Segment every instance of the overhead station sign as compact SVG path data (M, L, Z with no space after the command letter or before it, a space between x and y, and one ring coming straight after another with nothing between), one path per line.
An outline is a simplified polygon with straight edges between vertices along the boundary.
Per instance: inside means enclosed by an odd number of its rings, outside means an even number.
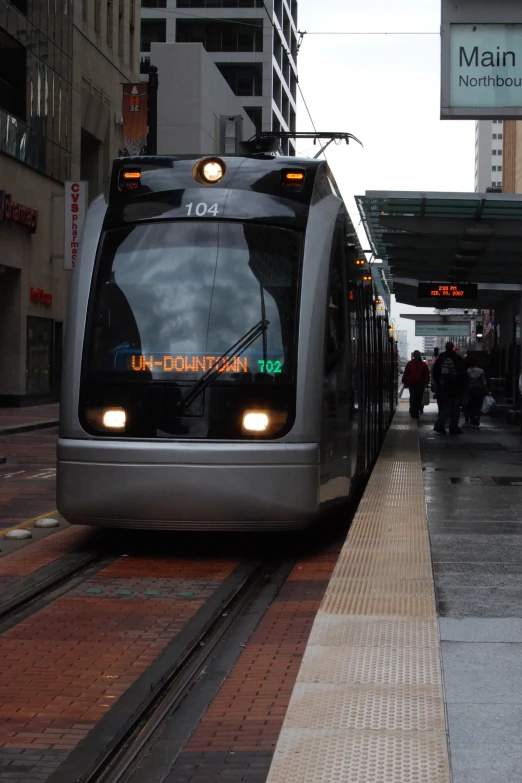
M516 119L522 117L522 3L518 0L498 0L494 3L487 0L442 0L441 100L441 115L442 119L483 118Z
M470 322L454 323L428 323L415 321L415 336L420 337L436 336L441 337L469 337L471 333L471 326Z
M446 300L457 300L461 299L472 300L477 299L478 295L478 285L469 283L458 284L456 283L418 283L418 299L427 299L439 301Z

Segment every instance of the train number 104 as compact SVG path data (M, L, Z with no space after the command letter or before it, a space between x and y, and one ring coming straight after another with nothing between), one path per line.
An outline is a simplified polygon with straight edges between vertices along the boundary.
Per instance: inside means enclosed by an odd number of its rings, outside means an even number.
M215 216L217 216L219 212L218 205L217 203L210 205L204 202L202 202L195 204L192 202L184 205L187 210L187 216L195 215L201 217L209 214Z

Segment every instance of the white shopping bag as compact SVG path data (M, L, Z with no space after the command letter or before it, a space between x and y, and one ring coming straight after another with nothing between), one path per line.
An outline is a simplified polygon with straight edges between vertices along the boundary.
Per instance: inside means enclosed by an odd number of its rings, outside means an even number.
M491 395L486 395L482 403L481 410L482 414L487 414L496 404L495 400L494 399Z

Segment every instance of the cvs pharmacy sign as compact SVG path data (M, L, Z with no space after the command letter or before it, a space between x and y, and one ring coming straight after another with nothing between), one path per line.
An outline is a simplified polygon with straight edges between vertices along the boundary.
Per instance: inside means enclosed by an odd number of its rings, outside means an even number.
M79 247L79 236L84 221L87 205L87 181L81 181L73 182L69 181L64 183L65 191L65 225L64 248L64 269L74 269Z

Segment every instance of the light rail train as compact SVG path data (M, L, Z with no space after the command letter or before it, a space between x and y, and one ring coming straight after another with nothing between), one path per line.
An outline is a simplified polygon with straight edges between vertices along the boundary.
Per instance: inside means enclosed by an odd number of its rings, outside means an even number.
M354 228L326 162L260 153L217 158L156 156L116 159L106 192L92 203L85 220L73 278L66 332L58 456L58 509L69 522L103 526L159 529L240 530L296 529L306 527L326 511L348 501L373 465L397 402L398 356L386 316L377 311L372 282L363 281L348 242Z

